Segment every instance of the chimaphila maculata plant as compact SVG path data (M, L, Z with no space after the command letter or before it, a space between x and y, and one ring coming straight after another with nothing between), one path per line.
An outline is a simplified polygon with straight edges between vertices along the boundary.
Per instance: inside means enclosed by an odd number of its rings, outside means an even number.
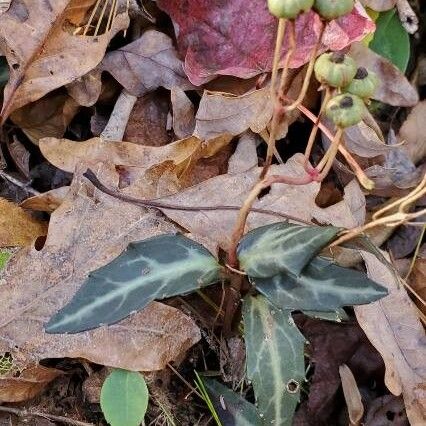
M332 226L319 227L308 224L298 225L282 222L258 228L244 235L247 217L252 210L266 214L277 214L252 207L261 191L275 183L299 185L322 181L329 172L339 150L354 170L362 185L370 190L373 185L342 145L343 130L360 122L366 112L366 106L376 87L377 78L366 69L357 67L353 59L341 52L328 52L318 56L325 27L329 21L352 11L354 0L268 0L268 8L279 19L271 79L271 101L274 105L265 163L259 179L241 208L226 256L219 261L202 246L181 235L163 235L130 245L125 252L109 264L92 273L68 305L59 311L46 326L47 333L74 333L117 322L153 301L195 291L219 281L227 282L226 290L223 328L226 333L232 332L238 306L243 305L244 332L247 348L247 376L252 381L257 401L253 425L272 424L289 426L298 401L304 376L303 338L291 318L291 312L300 311L325 318L341 318L343 306L368 303L386 295L388 291L358 271L338 267L327 257L318 256L320 252L358 235L362 230L345 231ZM323 99L319 114L315 119L305 153L305 175L301 177L270 175L269 171L275 150L277 128L284 116L296 108L305 111L302 103L313 74L321 85ZM312 9L321 15L322 28L310 58L299 95L290 101L285 95L289 67L296 47L296 18ZM147 207L192 210L232 210L235 206L181 206L131 198L103 186L91 171L85 175L98 189L123 200ZM317 165L310 166L309 157L324 115L332 121L336 130L329 147ZM397 215L387 215L383 210L376 219L378 224L393 224L408 217L407 206L425 193L425 181L400 202ZM283 59L281 75L278 82L282 48L287 27L289 35L289 47Z

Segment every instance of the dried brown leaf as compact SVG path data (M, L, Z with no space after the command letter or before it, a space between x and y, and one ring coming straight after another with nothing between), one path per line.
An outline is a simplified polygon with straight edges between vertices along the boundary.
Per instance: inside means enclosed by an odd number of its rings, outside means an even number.
M192 137L187 139L181 140L162 147L158 147L144 146L130 142L112 141L105 141L100 138L93 138L84 142L75 142L67 139L45 138L40 141L40 147L41 151L48 161L62 170L73 172L78 164L83 161L99 162L106 161L114 164L147 169L157 164L167 161L173 161L176 166L180 166L191 158L201 146L201 142L198 138Z
M386 153L393 148L391 146L384 144L380 138L374 130L362 121L362 122L345 130L344 137L345 144L349 151L356 154L361 157L368 158L373 158Z
M369 277L387 288L389 292L388 296L376 302L354 308L359 323L372 343L382 356L386 366L385 384L394 395L403 395L408 417L412 425L421 425L426 423L426 369L424 363L426 356L426 346L425 333L416 313L414 306L401 283L397 282L393 273L374 256L368 253L363 253Z
M20 128L33 143L38 144L39 139L46 137L54 137L59 138L63 137L65 131L78 110L78 105L72 98L63 94L52 94L54 95L44 97L37 101L27 105L12 113L11 118L14 123Z
M233 135L237 135L249 129L258 134L266 128L272 116L272 106L270 100L270 89L266 87L241 96L236 96L224 93L204 91L196 116L196 123L194 134L202 139L207 139L215 137L225 133Z
M421 302L417 297L412 296L414 301L418 307L423 313L426 317L426 308L425 304L426 300L426 248L424 245L423 248L420 252L419 256L416 260L412 271L409 278L409 282L411 286L417 294L422 300Z
M4 199L0 198L0 246L3 247L25 246L31 244L37 237L46 235L47 231L47 224L34 218L27 213L20 207Z
M146 146L163 146L170 142L171 138L168 133L166 128L169 109L169 101L168 96L159 91L146 94L138 99L131 113L124 135L123 140Z
M164 87L168 89L175 87L179 87L185 90L195 88L188 80L184 72L182 63L179 58L171 40L167 35L155 30L148 30L137 40L117 50L111 52L106 55L100 67L104 71L108 71L131 94L139 97L160 87Z
M22 208L29 209L37 211L42 211L50 213L57 209L63 201L68 193L69 190L69 186L63 186L29 198L23 201L20 205Z
M193 134L195 126L195 111L194 106L183 90L178 87L176 87L171 90L171 100L173 111L173 128L174 132L179 139L186 138Z
M361 395L359 390L354 376L350 368L345 364L344 364L339 367L339 372L342 383L343 390L346 403L347 404L350 422L351 425L359 425L364 413L364 407L362 401Z
M406 120L403 124L399 132L398 138L400 142L404 142L402 148L410 158L412 162L416 164L422 161L426 158L426 133L425 128L426 106L426 99L414 107Z
M13 369L11 375L0 375L0 400L3 402L20 402L25 401L34 397L44 390L49 383L63 373L59 370L51 368L44 367L40 365L34 365L22 370L19 375L14 375L15 371Z
M52 215L46 242L42 250L38 251L32 247L23 249L15 255L8 265L1 285L3 304L0 314L0 352L10 352L21 368L45 358L81 358L108 366L138 371L160 370L169 362L182 356L186 350L199 340L200 334L194 322L175 308L154 302L141 311L114 325L102 327L88 332L69 335L46 334L42 327L50 317L70 300L90 272L109 262L120 254L129 242L141 240L166 232L173 232L177 229L161 217L158 213L120 201L96 190L77 172L66 199ZM117 184L117 176L113 167L104 166L99 176Z
M379 86L374 95L374 99L395 106L405 106L407 107L416 105L419 101L419 97L417 92L400 70L388 60L372 51L361 42L352 43L350 54L355 60L358 66L362 66L376 73L379 81Z
M78 0L58 0L54 2L34 2L30 0L15 0L9 10L0 16L0 39L2 43L1 47L5 54L10 67L10 79L4 90L4 102L1 114L3 121L15 110L31 102L38 100L46 94L55 89L71 82L84 75L96 67L101 61L111 38L121 30L127 28L129 20L126 10L122 11L115 17L111 30L95 37L72 34L67 28L67 20L75 14L74 6L79 4Z

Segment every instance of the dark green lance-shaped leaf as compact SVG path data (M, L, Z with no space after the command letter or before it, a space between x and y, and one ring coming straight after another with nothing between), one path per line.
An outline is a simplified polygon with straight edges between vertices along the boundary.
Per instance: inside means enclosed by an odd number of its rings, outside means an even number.
M140 373L120 369L116 369L107 377L102 387L100 401L102 412L109 425L114 426L139 426L143 420L147 409L149 396L148 389L143 377Z
M311 226L301 226L283 222L261 227L254 230L245 235L241 241L238 248L238 256L241 268L250 276L263 278L273 276L284 271L288 271L298 276L302 270L309 262L321 249L334 239L339 231L339 228L329 226L325 227Z
M291 425L294 412L300 396L300 388L305 378L304 357L304 349L305 339L296 326L289 311L283 311L271 305L264 296L247 296L243 302L243 312L247 360L247 376L252 380L258 407L258 411L264 425Z
M388 11L380 13L380 14L376 22L376 30L372 41L368 47L380 55L388 59L404 73L406 71L410 55L410 42L408 34L402 25L395 8Z
M0 88L2 88L7 82L9 78L9 70L7 62L4 56L0 56Z
M379 299L387 295L386 289L370 279L363 273L350 269L340 267L323 258L317 257L303 270L300 276L289 274L280 274L270 278L249 278L260 293L264 294L273 304L279 308L287 310L320 311L333 311L344 306L365 304Z
M190 292L218 281L219 277L220 266L212 254L201 245L181 235L163 235L135 243L131 243L123 253L109 264L91 273L86 281L71 301L50 320L46 327L46 333L73 333L95 328L101 325L114 323L124 318L133 312L141 309L155 299L161 299Z
M247 401L239 394L233 391L215 380L204 377L201 379L207 391L222 425L223 426L261 426L262 424L261 419L257 413L255 405Z

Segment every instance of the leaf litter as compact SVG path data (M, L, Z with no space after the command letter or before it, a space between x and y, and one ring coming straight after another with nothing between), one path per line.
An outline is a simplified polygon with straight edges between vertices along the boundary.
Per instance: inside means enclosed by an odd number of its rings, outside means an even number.
M28 194L21 206L1 199L2 247L22 247L12 256L1 276L0 359L10 360L7 371L0 370L0 401L21 402L38 396L44 399L63 377L63 367L71 361L83 366L93 378L97 365L150 373L162 378L160 386L148 383L150 389L161 389L150 404L149 419L168 418L168 410L191 385L194 369L218 376L215 380L199 376L221 420L257 424L281 418L278 424L291 424L292 413L297 406L293 424L333 424L335 418L348 415L343 406L342 378L351 421L380 422L385 409L406 413L411 425L424 424L424 334L420 320L424 320L424 250L415 251L415 237L410 237L409 249L398 248L401 257L413 264L405 283L374 256L357 248L331 247L320 254L361 272L365 261L369 278L386 288L390 295L370 304L342 310L340 303L324 312L297 313L293 324L290 311L282 311L259 295L247 295L243 306L247 348L263 348L247 353L247 377L233 371L215 374L215 351L225 342L220 335L227 303L226 281L192 296L152 303L117 323L74 334L46 334L45 324L74 297L91 272L110 264L133 242L164 234L181 233L204 245L220 260L231 246L239 209L260 177L274 110L268 73L272 70L277 21L269 14L265 1L151 1L143 10L133 1L64 1L35 5L26 0L15 0L0 7L0 49L8 63L10 76L3 93L2 119L6 130L0 137L9 147L16 141L22 149L4 160L9 181ZM378 73L380 85L372 98L394 109L383 119L373 112L371 117L345 131L343 147L325 184L313 181L305 185L275 183L257 198L243 232L281 221L351 229L365 224L375 211L415 188L424 174L424 134L422 127L424 105L410 75L403 75L392 63L370 50L364 40L376 27L362 5L380 12L395 7L406 10L399 2L363 0L348 15L326 24L320 51L345 49L361 65ZM288 114L276 131L279 141L270 174L300 179L305 175L303 133L312 126L309 108L317 113L323 89L312 83L303 105ZM313 10L296 19L297 36L286 96L296 98L323 23ZM207 408L199 409L190 396L183 410L170 410L184 424L196 424L194 418L210 419ZM367 233L382 249L397 244L396 236L386 245L393 228L382 226ZM377 183L374 192L368 192L353 178L361 172L353 168L354 161ZM216 319L199 311L194 301L199 296L216 311ZM278 66L282 69L291 34L287 28ZM114 197L86 178L89 168ZM269 375L259 365L279 365L279 376ZM55 170L36 178L34 163ZM269 405L269 397L280 390L291 394ZM285 364L275 353L295 348L286 358L293 362ZM318 124L328 137L334 129L324 120ZM335 194L317 205L327 185ZM274 336L283 335L289 344L282 348ZM57 173L68 173L71 179L58 183ZM311 158L316 161L322 150L316 145ZM87 413L78 409L80 420L90 421ZM176 385L171 370L185 381ZM379 384L377 390L368 388L372 378ZM424 206L424 199L417 199L416 212ZM217 354L220 364L233 366ZM388 393L403 396L403 404ZM124 201L130 196L140 202ZM39 195L32 187L44 189Z

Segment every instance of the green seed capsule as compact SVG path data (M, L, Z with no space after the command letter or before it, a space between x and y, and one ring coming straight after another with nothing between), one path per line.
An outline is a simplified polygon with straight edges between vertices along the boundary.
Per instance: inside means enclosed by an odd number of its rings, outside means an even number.
M354 0L315 0L314 8L321 16L323 18L327 20L332 20L340 17L345 15L349 13L353 10L354 6Z
M345 87L344 91L355 95L365 100L367 100L373 96L378 85L378 79L375 73L369 71L363 67L359 67L354 78L349 85Z
M357 68L354 60L348 56L340 52L333 52L331 53L322 54L316 61L314 69L317 80L322 84L326 84L332 87L345 87L350 83L356 74Z
M313 7L314 0L268 0L268 6L270 13L278 18L294 19L301 13L309 11Z
M346 93L346 94L339 95L331 99L326 106L326 116L333 121L336 126L340 128L346 128L358 124L363 119L365 112L365 106L362 100L358 97L354 95Z

